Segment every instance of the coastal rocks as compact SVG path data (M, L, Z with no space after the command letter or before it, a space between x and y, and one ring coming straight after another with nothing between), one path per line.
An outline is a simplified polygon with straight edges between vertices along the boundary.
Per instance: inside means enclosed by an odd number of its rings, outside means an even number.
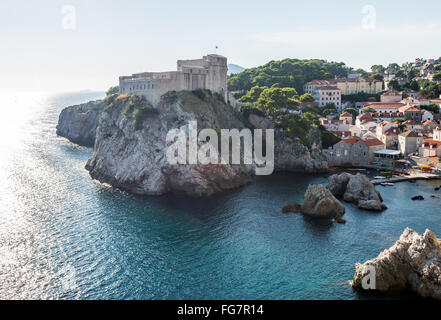
M301 205L297 204L288 204L290 203L286 204L285 205L282 209L282 212L285 213L296 213L301 212Z
M339 175L336 174L329 177L329 183L327 187L331 192L334 196L339 198L343 197L346 191L348 183L352 176L351 174L347 173L343 173Z
M358 202L358 206L361 210L362 209L370 211L374 211L381 212L387 209L387 206L380 202L381 201L373 200L361 200Z
M373 211L382 211L388 208L383 204L383 200L380 193L376 189L375 187L366 176L359 173L357 175L353 175L346 173L329 177L329 183L327 187L333 195L339 198L343 198L343 200L350 203L354 203L361 209Z
M419 196L415 196L410 199L413 201L421 201L426 199L422 196L420 194Z
M84 104L67 107L60 113L57 129L57 135L64 137L73 142L84 146L93 147L95 142L96 135L96 131L98 124L99 117L105 106L104 100L99 100L97 101L92 101Z
M289 137L276 133L275 138L275 170L278 171L301 172L306 173L321 173L328 172L329 168L326 159L323 155L320 150L314 148L310 151L307 147Z
M345 211L344 207L339 200L334 197L330 191L321 185L309 185L304 198L304 202L301 208L301 212L306 215L311 217L318 218L328 219L333 218L337 219L344 215Z
M275 161L275 171L281 171L315 173L321 173L328 172L329 168L326 158L318 147L312 147L310 151L306 146L276 130L275 131L274 149ZM270 120L261 116L253 114L250 114L247 120L254 129L274 129L274 123Z
M374 200L382 203L382 198L380 194L375 187L366 176L358 173L357 175L353 175L350 179L347 185L346 191L343 197L346 202L352 202L357 203L362 200Z
M407 228L396 243L390 248L384 251L377 257L362 264L356 264L354 278L351 285L356 289L363 290L363 280L372 276L371 271L375 270L375 288L371 288L376 291L385 292L393 290L409 288L420 296L430 298L441 299L441 243L432 231L426 230L423 236L411 229Z
M168 162L166 157L167 145L166 138L169 130L184 127L191 121L196 120L199 128L241 128L242 124L235 118L231 107L221 102L213 96L208 95L202 100L190 92L169 92L161 101L156 110L148 106L148 102L143 97L137 96L121 95L115 98L102 112L96 134L96 141L94 153L87 163L86 167L92 178L135 194L148 195L160 195L170 192L183 193L189 196L196 197L208 196L244 185L251 181L250 168L242 165L223 165L179 164L173 165Z

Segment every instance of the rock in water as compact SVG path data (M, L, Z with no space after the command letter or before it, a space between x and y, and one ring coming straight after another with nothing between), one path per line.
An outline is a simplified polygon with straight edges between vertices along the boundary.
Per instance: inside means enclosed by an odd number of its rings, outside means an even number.
M356 175L352 175L347 185L347 187L343 197L346 202L351 202L357 204L361 209L377 211L382 211L388 208L382 204L383 198L382 200L381 194L377 191L375 187L366 176L361 174Z
M282 209L282 212L285 213L296 213L301 211L301 205L297 204L291 204L287 203L287 205L286 203Z
M366 176L358 173L357 175L352 175L347 185L346 191L344 194L344 200L348 202L358 203L361 200L374 200L382 203L382 198L380 194L375 187Z
M424 200L424 197L420 195L419 196L415 196L411 198L413 201L420 201Z
M387 208L388 207L379 201L375 200L360 200L358 203L358 207L361 209L372 211L376 211L380 212L386 210Z
M333 175L327 179L330 181L326 188L329 189L334 196L345 199L344 201L357 204L359 208L372 211L382 211L388 209L382 202L383 200L380 193L376 189L375 187L366 176L359 173L356 175L352 175L348 173L344 173L339 175Z
M301 209L301 212L306 215L317 218L322 218L326 219L335 218L339 218L344 215L345 211L344 207L339 200L334 197L330 191L321 185L309 185L305 195L304 202Z
M189 92L169 92L155 109L149 106L145 98L140 96L121 95L110 101L102 113L96 135L96 141L94 153L87 163L86 167L92 178L129 192L144 195L160 195L169 192L183 193L194 197L209 196L222 191L239 187L251 181L249 168L243 165L222 165L182 164L171 165L167 160L166 153L168 145L166 138L169 130L183 127L188 130L187 124L191 121L197 120L198 129L209 128L243 128L243 124L235 118L233 109L213 96L207 94L204 100Z
M343 173L339 175L337 174L333 175L328 178L329 182L328 186L327 187L335 197L339 198L343 197L343 196L346 191L348 183L352 176L351 174L347 173Z
M64 137L71 141L80 145L92 147L94 146L99 117L105 106L104 101L98 100L79 105L67 107L68 108L63 109L59 117L57 128L57 135Z
M372 270L375 270L375 290L385 292L392 290L409 288L420 296L430 298L441 299L441 244L432 231L426 230L423 236L411 229L407 228L395 245L381 253L378 257L368 261L363 264L356 264L355 269L355 273L352 286L357 289L363 290L363 279L370 278Z

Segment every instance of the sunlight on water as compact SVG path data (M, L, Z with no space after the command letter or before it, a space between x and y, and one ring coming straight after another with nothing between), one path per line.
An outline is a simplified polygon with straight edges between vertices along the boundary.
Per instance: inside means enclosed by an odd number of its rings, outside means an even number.
M3 115L0 119L0 299L217 299L363 299L346 284L354 274L354 264L371 258L394 243L408 225L420 233L429 228L441 235L440 199L430 197L437 182L402 183L392 187L380 187L389 210L381 214L367 213L347 204L346 225L313 222L298 215L281 215L281 208L285 202L300 202L309 183L325 183L327 177L283 174L257 178L254 183L240 189L207 199L189 199L175 196L153 197L139 197L126 194L92 181L84 166L93 151L89 148L79 147L56 135L57 116L64 107L104 97L102 93L50 94L0 94ZM417 203L410 200L416 189L428 200Z

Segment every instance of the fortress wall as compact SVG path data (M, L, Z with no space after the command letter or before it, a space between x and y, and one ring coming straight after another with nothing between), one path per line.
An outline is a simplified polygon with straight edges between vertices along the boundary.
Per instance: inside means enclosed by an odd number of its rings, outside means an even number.
M214 92L221 93L227 102L227 84L226 82L228 69L227 64L227 58L216 55L207 55L203 59L187 60L178 60L178 71L164 72L146 72L134 74L128 77L124 76L119 78L120 93L125 94L136 94L145 96L148 101L154 106L159 102L162 95L170 91L184 91L182 90L192 91L198 89L208 89Z

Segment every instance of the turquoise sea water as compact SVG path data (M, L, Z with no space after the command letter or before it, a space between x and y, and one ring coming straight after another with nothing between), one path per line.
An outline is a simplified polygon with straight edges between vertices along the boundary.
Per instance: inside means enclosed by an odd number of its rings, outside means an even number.
M301 202L308 183L325 183L327 177L285 174L256 178L255 183L217 197L197 200L179 196L145 197L133 196L99 184L91 180L84 166L93 150L74 145L54 133L58 115L63 107L101 97L103 93L75 93L58 95L36 94L0 94L0 100L5 114L0 121L0 299L63 299L353 299L388 298L382 295L359 295L347 285L354 273L354 264L374 257L393 244L408 225L421 233L428 227L441 237L441 198L430 198L439 182L400 183L393 187L378 187L390 209L380 214L361 211L347 203L346 225L312 221L298 215L283 215L280 210L285 202ZM412 202L409 197L420 194L425 195L426 201Z

